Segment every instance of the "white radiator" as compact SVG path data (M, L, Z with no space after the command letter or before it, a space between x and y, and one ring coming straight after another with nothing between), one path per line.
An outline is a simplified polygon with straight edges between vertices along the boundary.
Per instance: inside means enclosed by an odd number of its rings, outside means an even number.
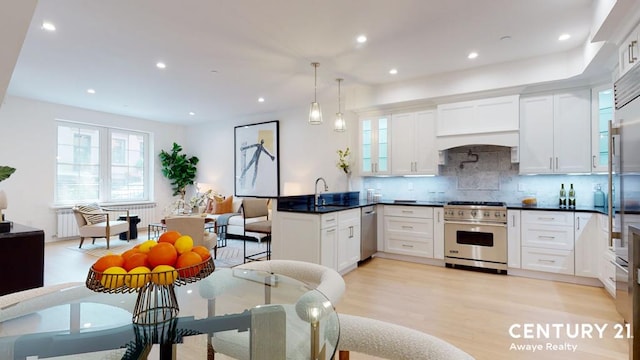
M65 208L56 210L57 222L57 226L56 235L58 239L70 238L79 236L78 227L73 212L70 208ZM155 213L156 203L151 204L140 204L116 206L109 206L109 208L129 210L130 215L137 215L141 221L137 224L137 228L146 230L149 223L152 223L156 221L156 217ZM125 212L114 211L110 211L110 215L115 219L120 215L125 215Z

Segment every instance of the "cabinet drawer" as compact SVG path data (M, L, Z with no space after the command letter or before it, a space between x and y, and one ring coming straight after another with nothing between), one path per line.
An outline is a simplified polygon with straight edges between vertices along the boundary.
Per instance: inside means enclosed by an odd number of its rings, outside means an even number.
M522 249L522 268L524 269L571 275L574 275L574 252L565 250L544 249L524 247Z
M433 236L433 219L409 218L397 217L389 216L385 216L385 231L391 233L408 234L431 239Z
M386 240L386 252L392 253L416 256L425 257L433 257L433 242L419 242L407 240L396 238L392 238Z
M433 207L415 206L404 206L386 205L384 208L384 215L395 216L407 217L420 218L433 218Z
M321 229L327 228L328 227L337 226L338 220L336 211L332 213L329 213L321 215Z
M359 208L355 209L345 210L337 212L339 221L341 223L345 221L359 220L361 216L361 212Z
M573 227L574 221L574 213L571 211L562 212L548 211L522 211L522 224L525 225L534 224L547 225L551 225L568 226Z
M525 224L522 229L522 246L550 249L567 250L574 250L574 231L572 227L560 226L555 226L533 225Z

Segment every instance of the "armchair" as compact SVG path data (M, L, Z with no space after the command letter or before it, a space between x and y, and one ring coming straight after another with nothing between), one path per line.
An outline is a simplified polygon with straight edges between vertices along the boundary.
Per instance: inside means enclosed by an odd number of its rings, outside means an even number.
M79 247L80 249L86 237L92 237L95 244L95 238L106 238L107 245L107 249L109 249L110 236L126 232L129 233L129 210L117 209L102 207L96 204L89 204L87 205L77 205L72 209L79 229L80 237L80 242ZM110 215L109 211L126 212L126 220L122 220L112 219L114 215Z
M176 216L174 217L169 217L165 218L166 227L168 231L176 231L183 235L188 235L193 239L194 245L202 245L214 252L214 259L217 259L217 234L211 232L205 231L204 225L205 223L205 217L199 216Z

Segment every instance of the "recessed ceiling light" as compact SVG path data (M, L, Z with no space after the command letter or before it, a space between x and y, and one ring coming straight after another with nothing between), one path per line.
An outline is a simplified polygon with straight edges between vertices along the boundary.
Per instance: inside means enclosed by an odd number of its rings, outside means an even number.
M55 25L49 22L43 22L42 25L42 29L47 30L45 31L50 31L52 32L56 30L56 29Z
M468 54L468 59L474 59L478 57L478 53L476 52L472 52Z
M262 102L261 103L265 101L266 100L262 97L259 97L258 100L258 102Z
M157 68L161 69L165 69L166 68L166 64L162 62L159 62L156 64Z
M389 74L390 74L394 75L398 73L398 70L394 68L389 70Z
M364 35L359 35L357 38L357 42L360 43L365 43L367 41L367 37Z
M194 116L196 114L193 112L189 112L190 117L191 116Z
M566 34L561 34L558 38L559 41L563 41L567 40L571 37L570 35L565 33Z
M95 94L96 92L95 90L90 88L91 89L87 89L87 93L91 94Z

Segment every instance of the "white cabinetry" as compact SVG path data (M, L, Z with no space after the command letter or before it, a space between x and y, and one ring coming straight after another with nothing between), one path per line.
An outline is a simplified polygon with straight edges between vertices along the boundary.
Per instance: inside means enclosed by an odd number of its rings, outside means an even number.
M357 267L357 263L360 259L360 235L361 231L360 224L360 209L354 209L338 212L338 226L337 249L337 270L341 273L352 268Z
M576 212L574 218L575 258L575 276L598 278L599 273L600 259L602 257L601 232L598 227L598 219L596 215L590 213Z
M438 105L437 110L437 136L445 136L496 132L517 131L519 127L518 120L518 103L519 95L513 95L501 97L491 98Z
M362 117L360 120L360 163L359 167L361 175L365 176L372 175L380 175L389 174L391 169L389 154L389 116L382 116Z
M574 275L574 232L573 227L574 223L573 212L533 211L521 211L522 228L521 237L522 247L521 260L523 269L550 272L570 275Z
M359 260L360 250L360 209L351 209L342 211L323 214L321 215L279 211L273 224L274 228L273 236L278 243L278 251L274 251L273 257L279 259L296 260L309 262L324 265L342 273L346 272L356 267Z
M525 174L591 172L591 141L590 91L586 89L550 95L521 98L520 103L520 173Z
M608 250L602 254L600 260L600 264L601 270L599 278L607 292L614 298L616 297L616 267L615 263L616 259L615 252Z
M391 145L391 164L392 174L397 175L431 175L437 173L437 153L435 145L435 110L410 113L394 114L391 122L392 126Z
M433 208L416 206L398 206L390 205L384 207L384 229L385 251L391 253L432 258L434 254L433 235Z
M622 43L619 48L618 55L618 60L619 78L623 75L637 63L640 55L640 48L638 42L640 39L640 25L631 31L631 32L625 39Z
M521 268L521 210L507 210L507 224L508 256L508 262L507 264L509 268Z
M436 259L444 259L444 220L443 216L444 212L444 209L440 207L433 209L434 223L434 234L433 238L434 246L434 250L433 257Z

